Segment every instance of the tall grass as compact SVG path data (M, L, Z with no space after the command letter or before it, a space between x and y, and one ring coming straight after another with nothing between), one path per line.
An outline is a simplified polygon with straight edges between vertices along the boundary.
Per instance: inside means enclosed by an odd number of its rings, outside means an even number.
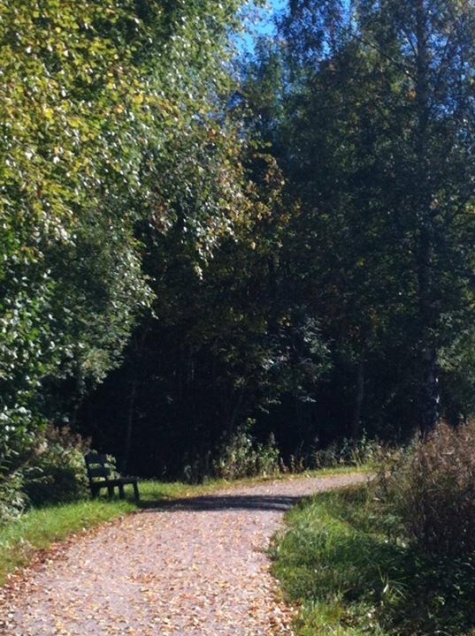
M303 604L297 626L298 636L313 636L319 634L355 635L368 633L381 635L386 633L380 619L381 608L403 593L403 582L397 578L404 555L399 546L385 542L383 528L377 528L377 519L372 519L367 504L366 492L359 490L352 490L341 493L325 493L294 509L288 516L289 531L272 549L275 575L281 580L287 599Z
M399 517L409 540L417 543L420 548L428 553L442 557L458 557L475 553L475 422L454 429L443 423L424 441L416 440L408 452L396 454L389 463L384 464L378 480L378 495L387 511Z
M457 430L442 425L425 441L416 441L408 450L393 453L381 468L380 475L368 488L337 493L321 494L288 514L288 532L273 545L274 568L288 598L301 606L296 628L298 636L374 634L380 636L475 636L475 471L475 426L471 425Z

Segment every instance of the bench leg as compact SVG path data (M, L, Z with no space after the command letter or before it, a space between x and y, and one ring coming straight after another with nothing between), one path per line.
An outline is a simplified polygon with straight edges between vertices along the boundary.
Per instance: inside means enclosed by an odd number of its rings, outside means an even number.
M119 483L118 486L119 491L119 495L120 499L124 499L125 498L124 485L121 483Z
M109 498L112 498L114 493L114 486L112 485L107 485L108 495Z
M92 486L91 487L91 493L92 499L94 499L98 496L100 489L96 487Z
M140 500L138 485L137 482L133 482L134 494L134 496L137 502L138 501Z

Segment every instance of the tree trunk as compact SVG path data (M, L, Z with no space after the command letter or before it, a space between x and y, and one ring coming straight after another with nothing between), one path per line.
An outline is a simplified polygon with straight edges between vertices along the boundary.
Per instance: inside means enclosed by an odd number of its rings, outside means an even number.
M416 104L417 108L416 151L417 168L415 173L416 181L414 185L416 196L416 205L418 240L418 251L417 258L419 297L421 367L421 386L420 423L422 436L426 436L437 424L439 417L438 407L439 403L437 369L438 354L435 339L435 330L437 323L436 308L434 302L434 263L435 231L432 207L431 162L429 154L429 143L430 99L429 95L430 77L430 64L427 20L428 16L424 0L416 0L415 8L417 48L416 65Z
M355 401L352 422L352 436L353 440L358 440L361 435L361 418L362 410L365 394L365 364L363 359L361 359L357 367L356 388Z
M137 392L139 384L139 377L141 370L142 357L149 329L146 326L139 338L134 356L134 362L132 365L132 377L131 381L127 413L126 427L124 445L124 452L123 461L120 470L126 473L129 466L132 443L135 418L135 408Z

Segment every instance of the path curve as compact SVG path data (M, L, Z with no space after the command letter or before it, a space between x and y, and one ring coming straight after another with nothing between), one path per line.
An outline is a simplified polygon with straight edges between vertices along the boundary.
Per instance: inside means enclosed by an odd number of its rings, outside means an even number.
M291 633L288 611L276 600L276 584L269 572L269 563L266 553L270 538L281 526L284 513L302 497L318 492L364 481L365 475L352 474L320 478L299 478L273 481L254 486L224 491L127 516L73 541L65 549L26 572L13 594L6 588L0 607L0 634L7 636L105 636L112 634L123 636L266 636Z

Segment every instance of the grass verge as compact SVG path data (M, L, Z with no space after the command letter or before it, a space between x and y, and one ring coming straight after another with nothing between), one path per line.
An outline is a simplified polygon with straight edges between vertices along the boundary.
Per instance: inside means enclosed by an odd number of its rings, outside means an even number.
M393 530L398 524L379 510L365 488L321 494L290 511L287 517L288 527L285 536L276 539L271 551L274 561L274 572L280 580L288 600L299 607L295 628L296 636L359 636L370 634L374 636L433 636L437 634L448 636L474 636L475 612L473 597L475 590L475 560L434 559L401 540Z

